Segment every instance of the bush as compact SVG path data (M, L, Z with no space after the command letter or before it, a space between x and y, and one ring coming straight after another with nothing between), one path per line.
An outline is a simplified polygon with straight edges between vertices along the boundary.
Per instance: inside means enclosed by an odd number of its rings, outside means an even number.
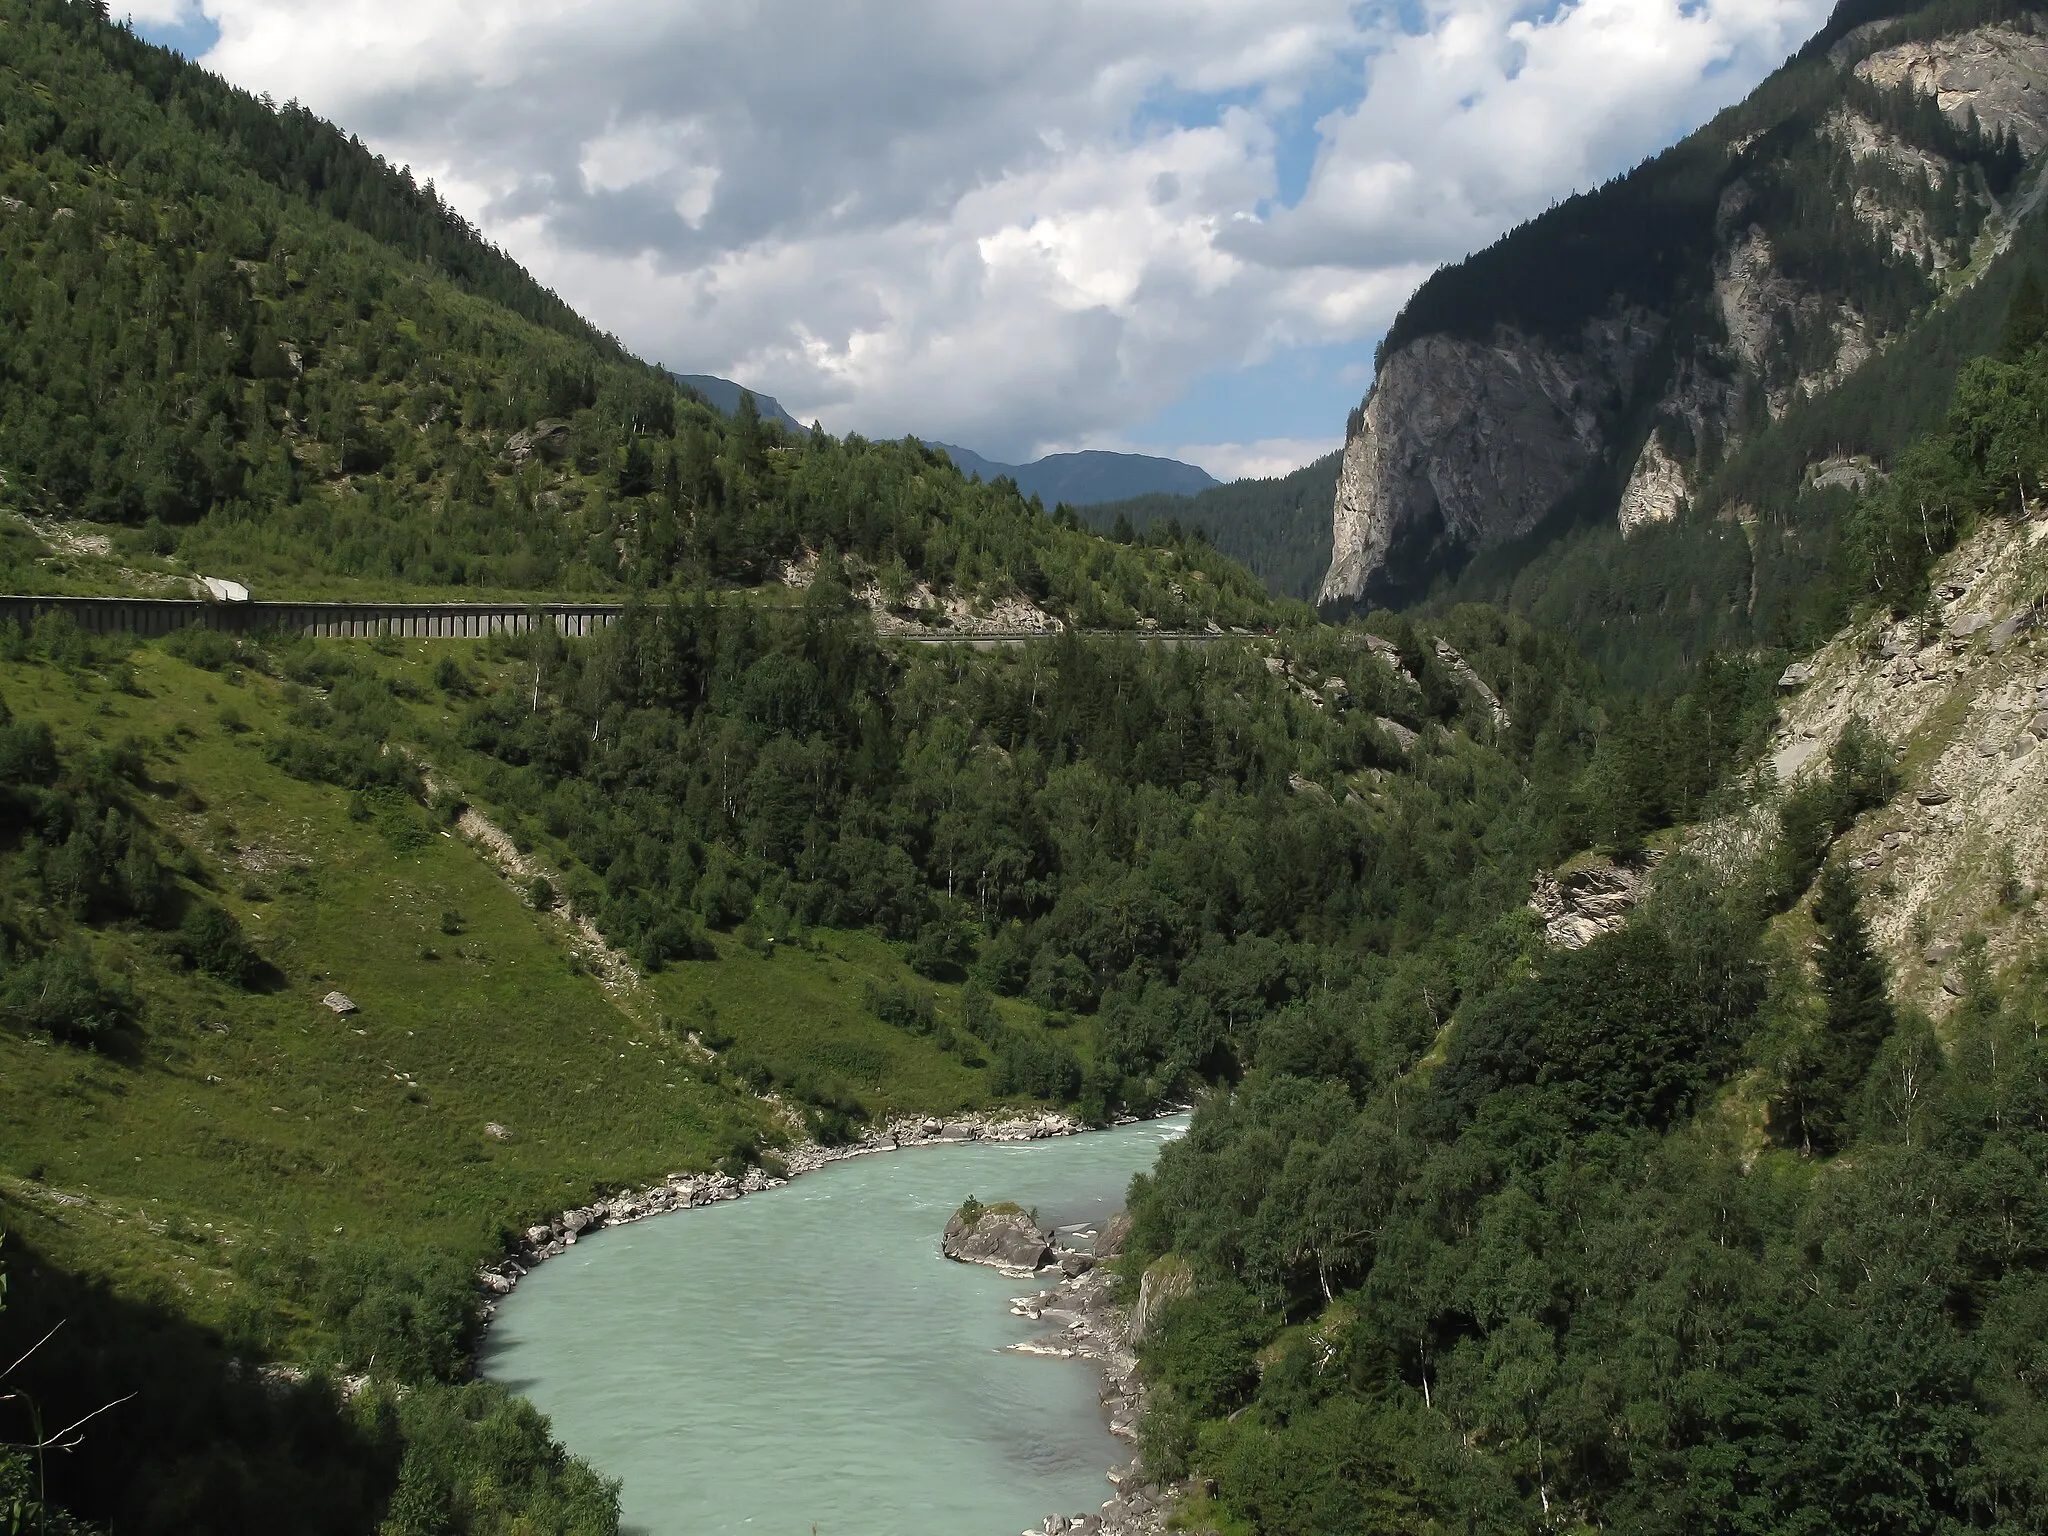
M440 1250L405 1251L368 1244L348 1244L325 1253L316 1267L313 1299L318 1316L337 1340L344 1362L360 1370L374 1365L379 1373L409 1384L462 1381L468 1373L470 1357L480 1329L473 1281L462 1261Z
M433 681L436 687L452 698L467 698L475 692L467 675L453 657L444 655L436 664L433 674Z
M997 1095L1025 1095L1064 1104L1079 1097L1084 1075L1075 1054L1063 1045L1011 1031L995 1048L988 1084L990 1093Z
M103 975L83 942L69 942L38 955L24 955L0 932L0 1017L13 1027L47 1033L56 1038L90 1046L104 1046L116 1032L133 1021L136 1001L124 980Z
M932 1035L938 1026L935 996L927 990L900 983L891 983L885 986L870 980L863 987L863 1001L868 1010L884 1022L920 1035Z
M237 920L226 910L210 902L195 902L187 911L176 936L176 951L194 968L236 986L245 988L255 980L263 962L248 942Z

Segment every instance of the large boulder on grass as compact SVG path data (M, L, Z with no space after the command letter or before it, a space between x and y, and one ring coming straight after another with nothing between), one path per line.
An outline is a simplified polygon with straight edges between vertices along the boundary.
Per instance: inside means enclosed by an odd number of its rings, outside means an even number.
M985 1205L971 1197L949 1220L942 1239L942 1252L951 1260L1019 1270L1035 1270L1054 1261L1052 1233L1039 1227L1032 1216L1011 1201Z

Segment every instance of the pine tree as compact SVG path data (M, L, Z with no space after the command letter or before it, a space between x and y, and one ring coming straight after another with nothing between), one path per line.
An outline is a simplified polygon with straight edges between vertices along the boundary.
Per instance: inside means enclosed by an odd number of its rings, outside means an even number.
M1885 968L1874 952L1860 909L1858 889L1846 867L1836 861L1823 869L1814 905L1814 919L1820 933L1814 950L1820 988L1827 1005L1821 1033L1802 1068L1798 1087L1805 1139L1811 1151L1838 1151L1848 1138L1851 1106L1869 1069L1897 1022L1887 994Z

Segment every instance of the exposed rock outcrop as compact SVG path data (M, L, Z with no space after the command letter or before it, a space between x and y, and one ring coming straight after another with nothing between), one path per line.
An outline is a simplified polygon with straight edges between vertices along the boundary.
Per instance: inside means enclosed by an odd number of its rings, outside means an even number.
M1564 949L1578 949L1625 926L1630 912L1644 899L1657 858L1653 855L1636 864L1618 863L1608 859L1587 857L1552 872L1538 872L1529 906L1543 921L1547 942Z
M984 1206L971 1200L951 1217L942 1237L942 1253L955 1262L982 1264L1007 1270L1036 1271L1054 1261L1053 1233L1037 1225L1035 1219L1017 1206L1007 1202Z
M2002 248L2015 222L2048 197L2048 176L2001 206L1976 166L1949 159L1953 146L1876 120L1847 90L1813 118L1725 139L1726 126L1711 125L1673 154L1663 226L1604 295L1592 287L1574 301L1444 272L1425 286L1402 319L1428 314L1427 327L1401 324L1348 436L1332 510L1333 552L1319 602L1396 602L1419 593L1441 572L1535 530L1554 509L1605 500L1624 535L1677 516L1689 499L1688 474L1756 429L1758 401L1775 420L1798 399L1832 389L1875 356L1900 318L1894 307L1859 308L1854 287L1813 277L1814 251L1795 266L1780 257L1802 232L1786 188L1822 169L1841 180L1857 219L1917 267L1948 272L1971 263L1974 233L1987 217ZM2026 19L1882 47L1884 26L1857 30L1830 53L1838 68L1871 86L1924 92L1960 127L1974 116L1990 134L2010 133L2030 156L2048 147L2048 21ZM1604 216L1618 224L1643 217L1624 199L1641 197L1640 183L1597 216L1582 205L1535 221L1485 255L1503 277L1516 269L1502 254L1519 245L1521 269L1567 274ZM1929 195L1956 198L1955 218L1929 216ZM1719 187L1680 179L1710 175L1719 156ZM1654 182L1667 172L1654 164L1635 174ZM1860 258L1844 250L1844 273Z
M1868 812L1841 838L1836 854L1861 873L1862 908L1899 1000L1923 1007L1940 1023L1954 1009L1963 980L1952 965L1976 943L1993 972L2048 943L2043 907L2033 894L2048 887L2048 637L2033 623L2048 564L2048 522L1994 519L1935 569L1935 611L1898 622L1874 617L1846 630L1797 667L1799 682L1787 691L1757 804L1694 829L1686 849L1729 871L1762 855L1777 833L1777 796L1825 770L1830 750L1850 721L1861 719L1900 752L1906 785L1888 804Z
M1153 1262L1145 1271L1141 1280L1139 1296L1131 1314L1130 1337L1132 1343L1140 1343L1158 1322L1161 1312L1170 1304L1193 1294L1195 1287L1194 1272L1186 1260L1176 1255L1168 1254Z
M1624 538L1649 525L1675 520L1690 493L1685 469L1667 454L1658 435L1654 430L1646 441L1622 495L1618 513L1618 523Z
M1439 637L1434 643L1435 652L1441 664L1463 688L1477 696L1497 728L1508 729L1512 723L1510 713L1490 686L1478 674L1458 651Z
M535 455L550 461L557 460L566 455L571 444L572 428L566 420L546 419L535 423L531 428L511 434L506 443L506 455L514 465L522 465Z
M1903 86L1934 96L1941 109L1961 127L1972 113L1987 133L2011 132L2030 157L2048 145L2048 38L2036 26L2016 23L1982 28L1954 36L1901 43L1870 54L1854 66L1856 77L1887 89Z
M1658 334L1647 315L1614 316L1589 322L1568 347L1502 326L1488 343L1439 335L1425 336L1390 357L1376 380L1342 461L1335 499L1333 563L1320 592L1322 602L1364 597L1397 555L1400 572L1421 573L1529 531L1607 450L1599 405L1627 383Z

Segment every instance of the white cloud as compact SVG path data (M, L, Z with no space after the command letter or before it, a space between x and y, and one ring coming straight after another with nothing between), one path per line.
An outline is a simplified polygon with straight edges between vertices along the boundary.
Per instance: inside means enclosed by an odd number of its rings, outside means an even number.
M1293 347L1370 342L1426 271L1655 148L1739 96L1821 20L1827 0L1567 0L1539 14L1523 0L1428 0L1414 31L1353 0L1055 0L1001 7L961 0L614 0L199 0L222 34L207 62L247 87L311 105L422 175L591 317L645 354L681 368L735 375L840 431L918 432L1012 459L1083 442L1106 447L1174 401L1192 380L1260 362ZM1307 103L1326 102L1306 191L1292 209L1276 201ZM1271 467L1266 444L1186 449L1207 464ZM1299 422L1305 449L1342 430L1340 418ZM144 0L173 13L191 0Z
M1228 481L1243 478L1277 478L1343 446L1341 423L1339 433L1325 437L1267 439L1248 443L1198 444L1154 450L1176 459L1197 464L1219 480Z

